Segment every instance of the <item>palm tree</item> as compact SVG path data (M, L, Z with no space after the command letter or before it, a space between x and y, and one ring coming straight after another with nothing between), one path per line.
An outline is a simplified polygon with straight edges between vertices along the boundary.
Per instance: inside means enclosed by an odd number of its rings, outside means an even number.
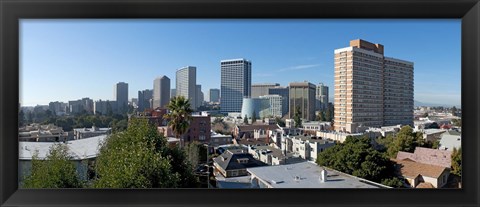
M190 108L190 104L189 100L182 96L174 96L170 101L166 107L170 111L166 115L165 113L164 118L168 120L168 126L171 127L177 139L181 138L180 146L184 147L183 146L183 140L182 135L188 130L190 123L191 117L191 113L194 111Z

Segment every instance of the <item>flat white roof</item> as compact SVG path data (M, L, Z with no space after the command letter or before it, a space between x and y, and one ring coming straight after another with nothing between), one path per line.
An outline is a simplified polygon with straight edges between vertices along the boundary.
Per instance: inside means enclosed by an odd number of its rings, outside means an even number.
M73 160L80 160L97 157L99 150L99 146L107 137L107 135L102 135L83 139L67 141L66 143L68 147L69 153L73 158ZM19 142L19 160L31 160L35 152L38 152L38 159L45 159L47 156L51 147L55 144L64 144L61 142Z
M334 50L334 54L337 54L342 52L351 51L355 51L363 53L374 56L380 58L385 57L382 54L376 53L372 51L360 48L349 46L351 47L348 47L337 49Z
M247 168L247 171L260 180L267 182L270 187L277 188L382 188L389 188L383 185L362 179L330 169L325 168L309 162L301 162L293 164L270 166L263 167ZM322 170L327 170L327 181L323 182L320 180Z
M385 57L385 61L386 60L397 62L403 63L408 65L412 65L413 67L414 63L409 61L393 58L391 57Z
M225 62L238 61L243 61L241 60L245 61L250 62L249 60L242 58L236 58L238 59L233 59L221 60L221 62Z

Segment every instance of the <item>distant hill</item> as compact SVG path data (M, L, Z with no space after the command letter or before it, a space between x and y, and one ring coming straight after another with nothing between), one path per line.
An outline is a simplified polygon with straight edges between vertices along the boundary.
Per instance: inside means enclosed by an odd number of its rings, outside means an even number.
M432 103L428 103L420 102L416 100L414 100L414 106L416 107L420 106L433 107L439 106L446 107L451 107L454 105L444 104ZM456 107L460 107L459 105L455 105Z

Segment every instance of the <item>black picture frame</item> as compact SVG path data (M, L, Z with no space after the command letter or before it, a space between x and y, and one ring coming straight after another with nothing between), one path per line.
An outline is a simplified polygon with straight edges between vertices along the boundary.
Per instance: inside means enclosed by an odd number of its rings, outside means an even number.
M0 30L1 34L0 73L0 205L5 206L205 206L368 206L480 206L479 184L480 166L479 158L480 104L480 63L480 5L478 0L307 0L145 0L138 1L132 0L123 1L119 0L37 0L0 0ZM108 190L90 189L42 189L36 190L18 189L18 129L19 71L19 22L20 18L103 18L107 19L116 18L272 18L296 19L301 18L401 18L415 19L438 18L452 18L461 19L462 54L461 63L462 90L461 94L463 127L462 131L463 169L463 180L462 189L382 189L367 190L341 189L250 189L246 190L234 189L115 189Z

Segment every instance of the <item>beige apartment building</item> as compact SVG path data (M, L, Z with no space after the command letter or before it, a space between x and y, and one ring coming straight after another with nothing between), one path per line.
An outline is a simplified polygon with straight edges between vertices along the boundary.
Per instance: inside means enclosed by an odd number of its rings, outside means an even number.
M334 128L336 131L349 132L360 132L369 127L377 127L395 125L399 124L406 125L413 125L413 62L401 60L384 56L384 46L380 44L375 44L359 39L350 41L350 46L344 48L336 49L334 59L335 68L334 97Z

